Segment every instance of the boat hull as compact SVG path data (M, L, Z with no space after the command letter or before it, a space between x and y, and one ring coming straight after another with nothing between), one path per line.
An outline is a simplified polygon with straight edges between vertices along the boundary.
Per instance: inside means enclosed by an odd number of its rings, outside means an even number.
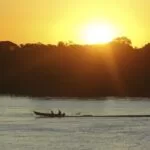
M46 117L55 118L61 118L66 116L63 114L59 115L61 114L55 114L45 113L34 111L33 111L35 115L42 117Z

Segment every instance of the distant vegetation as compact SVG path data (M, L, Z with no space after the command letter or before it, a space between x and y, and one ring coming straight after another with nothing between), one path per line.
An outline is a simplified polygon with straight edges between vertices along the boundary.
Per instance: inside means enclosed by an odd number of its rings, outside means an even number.
M141 48L134 48L130 39L124 37L120 37L107 44L103 45L80 45L69 42L70 43L59 42L58 45L50 45L52 44L45 45L41 43L30 43L18 45L9 41L0 41L0 94L8 94L32 96L52 96L58 97L62 96L67 97L90 97L113 96L134 96L138 97L145 96L150 97L150 42Z

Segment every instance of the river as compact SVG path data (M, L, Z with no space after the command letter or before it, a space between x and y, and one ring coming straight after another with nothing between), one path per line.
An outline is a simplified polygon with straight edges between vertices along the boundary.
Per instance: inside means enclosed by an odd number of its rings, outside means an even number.
M142 115L146 114L150 114L150 100L145 98L117 98L113 97L97 99L86 99L82 100L77 98L72 99L66 98L51 98L49 101L48 98L37 98L20 97L0 96L0 149L7 150L149 150L150 144L150 118L146 117L140 118L137 117L133 118L114 118L93 118L95 117L83 118L38 118L33 114L33 110L37 110L43 112L48 112L52 109L55 113L60 109L68 115L84 114L97 115L135 115L139 114Z

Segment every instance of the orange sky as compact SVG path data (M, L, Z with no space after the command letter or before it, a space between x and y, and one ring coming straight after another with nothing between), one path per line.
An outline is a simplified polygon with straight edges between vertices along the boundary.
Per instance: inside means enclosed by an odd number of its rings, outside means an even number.
M17 43L35 42L50 43L56 44L59 41L68 41L70 40L76 43L83 43L84 40L82 38L81 33L85 25L98 21L105 21L114 26L118 29L120 34L126 36L130 38L135 46L141 46L150 41L150 30L149 28L150 24L149 20L150 12L149 5L150 7L150 0L87 0L1 0L0 3L0 40L10 40Z

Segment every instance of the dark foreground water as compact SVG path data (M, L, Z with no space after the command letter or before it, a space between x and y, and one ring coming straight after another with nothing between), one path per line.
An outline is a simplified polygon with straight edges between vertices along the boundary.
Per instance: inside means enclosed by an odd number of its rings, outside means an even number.
M68 99L54 99L50 100L25 98L5 97L0 97L0 150L149 150L150 146L150 118L92 118L52 118L36 118L33 113L33 110L39 110L37 111L47 112L51 109L57 112L58 108L65 112L69 115L74 115L77 113L85 114L102 115L110 115L143 114L150 114L150 102L147 98L145 100L141 98L137 99L124 99L108 98L104 100L99 101L95 100L90 100L86 101L75 99L72 100Z

